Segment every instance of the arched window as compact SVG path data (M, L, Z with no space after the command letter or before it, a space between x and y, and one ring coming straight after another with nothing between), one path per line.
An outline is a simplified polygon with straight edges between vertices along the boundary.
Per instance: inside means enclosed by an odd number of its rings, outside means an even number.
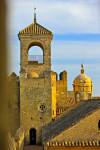
M43 64L43 49L38 46L33 46L29 48L28 53L28 62L31 63L39 64Z
M98 128L100 131L100 119L98 122Z

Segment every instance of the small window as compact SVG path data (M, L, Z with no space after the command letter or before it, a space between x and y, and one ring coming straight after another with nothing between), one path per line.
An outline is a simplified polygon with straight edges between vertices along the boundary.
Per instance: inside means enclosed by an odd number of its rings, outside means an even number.
M100 129L100 121L99 119L98 126L99 131Z

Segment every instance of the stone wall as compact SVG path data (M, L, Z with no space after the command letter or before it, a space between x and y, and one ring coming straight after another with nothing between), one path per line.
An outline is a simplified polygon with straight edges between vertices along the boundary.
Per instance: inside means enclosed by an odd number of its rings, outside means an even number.
M20 121L21 125L25 130L25 138L26 144L29 144L30 142L30 137L29 135L31 127L36 129L36 142L39 143L40 143L41 139L41 128L46 124L50 122L52 118L51 117L51 85L50 74L49 72L47 77L46 75L44 78L20 78L20 95L21 99L20 104Z
M8 78L8 89L9 93L7 94L9 94L8 99L8 114L9 120L8 118L9 125L9 129L11 133L11 135L15 135L15 134L17 130L20 126L20 112L19 108L20 110L19 106L20 100L20 95L19 97L20 93L20 90L19 85L20 87L19 82L19 77L14 73L12 73Z
M56 115L57 112L57 108L56 110L57 105L56 102L57 104L56 99L57 101L56 96L56 73L52 71L51 74L51 81L52 95L52 119L54 119L55 118L57 114Z
M23 150L24 146L24 138L25 134L24 133L24 129L20 128L19 128L16 133L15 137L14 137L16 144L16 150Z
M34 23L30 25L21 31L19 32L20 48L20 61L21 66L20 83L20 117L21 125L25 130L25 140L28 145L30 142L30 129L34 128L36 131L36 143L40 143L41 141L41 130L43 126L51 121L52 117L52 108L51 95L52 97L51 88L51 74L50 76L51 70L51 41L53 36L52 33L37 23L35 21ZM34 59L31 63L28 59L28 53L29 49L33 46L37 46L41 48L43 52L43 62L42 64L34 63Z
M24 36L20 36L21 53L19 54L21 54L20 57L21 67L21 71L25 70L26 73L30 76L30 74L33 72L31 71L35 71L38 74L42 76L45 71L51 71L51 37L45 35L41 36L37 35L38 36L34 35L32 37L28 35ZM30 47L32 47L33 46L38 46L42 48L43 52L43 56L44 60L43 64L30 64L28 61L28 51Z
M24 130L21 128L19 128L16 133L15 136L11 136L10 132L9 134L8 132L8 150L23 150L24 146Z
M57 77L56 84L56 104L57 106L56 107L57 111L56 109L57 116L61 114L62 114L71 107L73 107L76 103L74 96L74 92L72 91L68 91L67 82L67 73L68 72L64 71L60 73L59 78L59 80Z
M60 79L56 81L56 91L57 105L57 109L62 108L63 109L67 107L66 103L67 105L67 73L68 72L64 71L60 73L59 77Z
M16 150L16 143L14 137L10 135L12 134L8 133L8 150Z

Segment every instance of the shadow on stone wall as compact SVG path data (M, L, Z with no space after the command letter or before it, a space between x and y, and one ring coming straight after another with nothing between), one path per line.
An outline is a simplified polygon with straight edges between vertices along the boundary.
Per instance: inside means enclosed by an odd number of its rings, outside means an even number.
M0 1L0 149L2 150L6 150L7 148L7 126L8 128L7 121L7 85L6 87L7 83L7 72L6 65L7 59L7 55L6 51L7 53L6 37L6 4L5 0L1 0L3 1Z

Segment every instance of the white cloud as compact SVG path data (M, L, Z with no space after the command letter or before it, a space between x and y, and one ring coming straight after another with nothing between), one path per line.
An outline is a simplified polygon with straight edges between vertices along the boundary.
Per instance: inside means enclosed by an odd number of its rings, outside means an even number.
M70 0L66 1L58 0L51 1L45 0L38 0L34 1L30 0L26 1L27 0L9 0L9 6L10 22L11 28L14 28L14 30L19 29L21 29L21 27L25 27L27 25L32 22L33 18L33 9L35 5L37 8L37 17L40 23L44 25L46 24L47 27L51 29L56 33L60 33L77 32L100 32L99 24L100 26L99 19L99 11L98 0L86 0Z
M66 41L61 41L57 40L59 41L53 41L52 48L52 57L59 59L63 58L64 59L93 59L93 58L95 59L98 58L96 59L100 58L100 43L98 42L79 42L81 41L74 42L68 41L70 42Z
M67 70L68 72L68 86L71 91L72 87L72 83L74 79L80 72L80 67L81 63L85 63L85 66L84 64L86 74L88 74L91 78L93 81L93 94L95 95L99 95L100 92L99 91L100 79L99 75L100 73L100 61L98 63L97 60L100 60L100 44L99 42L93 42L95 43L89 42L76 42L58 41L54 41L53 45L52 46L52 58L53 62L52 65L52 69L58 72L58 73L62 71L63 70ZM90 62L87 61L91 60L90 61ZM62 61L65 60L64 62Z

